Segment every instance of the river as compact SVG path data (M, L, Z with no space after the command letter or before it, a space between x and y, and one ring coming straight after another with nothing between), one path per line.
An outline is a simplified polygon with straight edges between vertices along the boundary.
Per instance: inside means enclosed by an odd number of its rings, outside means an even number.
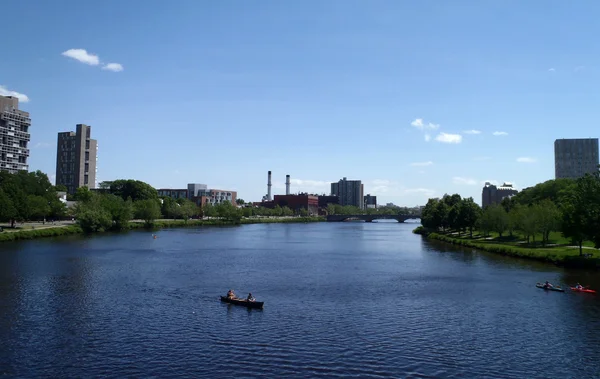
M0 376L25 378L130 377L281 378L386 378L591 378L600 376L600 302L596 295L542 291L534 283L546 280L565 285L577 281L600 288L598 274L565 270L551 265L502 257L427 241L411 233L416 224L350 222L346 223L260 224L235 227L161 230L155 240L149 232L98 235L87 239L81 236L0 244ZM266 305L261 311L220 303L218 296L230 289L244 296L249 292Z

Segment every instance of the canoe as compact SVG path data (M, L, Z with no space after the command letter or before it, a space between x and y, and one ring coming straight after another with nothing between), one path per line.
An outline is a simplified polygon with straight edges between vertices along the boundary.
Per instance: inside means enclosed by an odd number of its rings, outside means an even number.
M585 289L578 289L574 287L570 287L572 291L579 292L592 293L596 293L596 290L589 289L583 288Z
M538 288L551 291L564 292L565 292L565 290L559 287L555 287L545 288L543 284L537 283L536 286Z
M249 301L245 299L230 299L225 296L220 296L222 302L233 304L255 309L262 309L265 302Z

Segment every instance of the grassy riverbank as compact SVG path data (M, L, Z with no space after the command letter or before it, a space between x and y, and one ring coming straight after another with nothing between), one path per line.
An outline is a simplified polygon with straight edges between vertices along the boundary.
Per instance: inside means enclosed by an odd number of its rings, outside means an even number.
M166 219L160 220L156 220L151 227L147 227L143 221L139 220L130 221L128 225L128 229L141 229L146 228L154 230L166 228L194 227L209 226L231 226L243 224L276 223L298 223L321 222L326 220L322 217L263 217L259 218L243 218L238 222L234 222L220 219L198 220L170 220ZM40 238L64 236L65 235L84 234L83 230L77 224L57 225L45 224L47 225L29 226L19 228L4 228L4 231L0 233L0 242L20 240L28 240Z
M474 231L472 239L468 232L460 235L456 232L432 232L419 225L413 232L424 236L429 239L435 240L503 255L508 256L550 262L561 266L600 269L600 251L594 248L592 243L586 242L583 250L584 256L580 256L578 247L570 245L568 241L559 233L551 233L548 244L544 247L539 243L528 245L522 236L516 233L511 236L502 236L492 233L487 237ZM542 240L540 235L537 239Z

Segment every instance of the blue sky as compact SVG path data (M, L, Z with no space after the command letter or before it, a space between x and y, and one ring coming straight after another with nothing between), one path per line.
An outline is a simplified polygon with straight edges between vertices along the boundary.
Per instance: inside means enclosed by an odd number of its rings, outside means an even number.
M30 100L20 106L32 115L30 169L55 174L56 132L74 130L76 123L88 123L98 143L98 181L133 177L158 187L184 188L188 182L207 183L210 187L237 190L240 198L257 201L266 193L266 171L273 170L274 194L283 192L286 173L292 176L292 191L329 192L329 182L343 178L364 180L366 193L378 195L379 203L392 202L402 205L424 204L428 197L457 192L480 201L483 181L512 182L520 189L553 178L553 141L557 138L598 137L596 124L600 59L595 40L600 28L596 20L600 3L553 1L281 1L239 2L105 0L101 1L14 1L3 4L3 38L0 60L0 94L18 93Z

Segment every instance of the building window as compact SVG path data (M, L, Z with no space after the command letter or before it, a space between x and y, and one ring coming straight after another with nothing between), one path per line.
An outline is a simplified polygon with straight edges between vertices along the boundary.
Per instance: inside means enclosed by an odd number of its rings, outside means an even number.
M86 140L86 147L84 148L89 149L90 147L90 141L88 140Z
M85 160L88 161L89 161L89 153L87 150L85 153Z
M88 175L84 175L84 184L87 185L89 180L88 177Z
M85 170L84 170L86 173L89 172L89 163L85 163Z

